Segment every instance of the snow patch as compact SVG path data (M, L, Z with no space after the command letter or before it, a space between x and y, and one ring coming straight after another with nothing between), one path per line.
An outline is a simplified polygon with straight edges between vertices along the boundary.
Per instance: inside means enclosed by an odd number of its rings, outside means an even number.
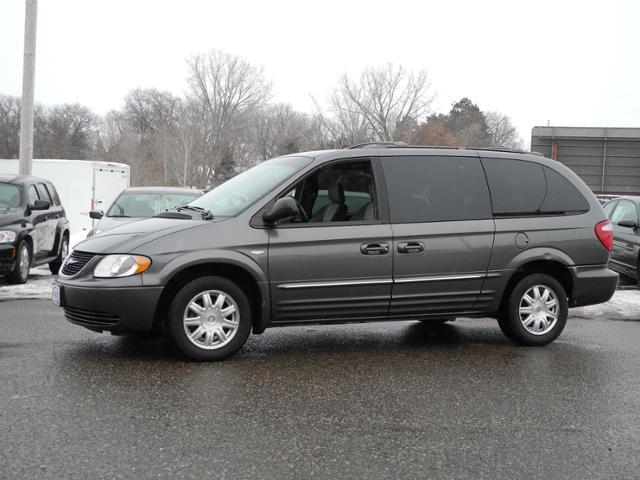
M47 265L31 269L27 283L20 285L9 285L5 283L4 279L0 277L0 301L20 299L51 299L51 287L54 277L49 270Z
M591 306L570 309L569 314L570 318L599 319L624 320L631 320L640 321L640 290L636 289L617 290L612 299L605 303Z

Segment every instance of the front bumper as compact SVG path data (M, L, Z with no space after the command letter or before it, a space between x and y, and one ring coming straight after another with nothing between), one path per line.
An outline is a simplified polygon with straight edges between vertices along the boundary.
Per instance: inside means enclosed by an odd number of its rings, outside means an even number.
M10 273L14 270L15 266L15 260L16 250L14 244L0 244L0 274L6 274Z
M152 327L158 303L163 289L161 286L153 287L135 286L127 287L79 286L59 281L61 305L64 309L67 320L73 323L98 332L107 331L118 334L124 333L149 331Z
M570 267L572 275L573 287L573 294L569 307L576 307L597 304L606 302L612 297L616 290L619 278L618 274L611 270L605 265L601 266L582 266Z

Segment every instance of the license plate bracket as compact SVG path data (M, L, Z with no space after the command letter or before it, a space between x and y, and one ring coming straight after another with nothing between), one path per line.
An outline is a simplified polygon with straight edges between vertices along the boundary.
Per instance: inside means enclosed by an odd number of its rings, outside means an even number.
M51 299L53 304L58 306L62 306L63 302L62 301L62 287L60 284L54 283L52 284L52 288Z

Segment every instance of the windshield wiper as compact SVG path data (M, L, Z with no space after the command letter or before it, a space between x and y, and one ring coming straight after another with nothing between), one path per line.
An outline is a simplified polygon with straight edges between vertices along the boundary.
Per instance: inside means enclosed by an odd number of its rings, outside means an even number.
M186 205L179 207L175 208L176 211L179 212L183 210L188 210L197 212L201 214L203 220L210 220L214 218L212 213L208 210L204 208L190 205Z
M114 218L131 218L130 216L126 215L120 215L117 214L113 215L107 215L107 217Z

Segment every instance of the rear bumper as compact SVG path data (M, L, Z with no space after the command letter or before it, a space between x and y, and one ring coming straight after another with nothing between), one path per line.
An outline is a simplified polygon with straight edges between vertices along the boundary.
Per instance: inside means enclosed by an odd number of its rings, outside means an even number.
M597 304L606 302L612 297L616 290L619 278L618 274L611 270L605 265L599 266L582 266L570 267L573 279L573 294L569 307L576 307Z
M61 305L64 309L67 320L73 323L97 332L108 331L114 333L142 332L151 330L158 302L162 292L162 287L145 287L141 286L116 288L94 287L80 287L59 282L61 286Z

